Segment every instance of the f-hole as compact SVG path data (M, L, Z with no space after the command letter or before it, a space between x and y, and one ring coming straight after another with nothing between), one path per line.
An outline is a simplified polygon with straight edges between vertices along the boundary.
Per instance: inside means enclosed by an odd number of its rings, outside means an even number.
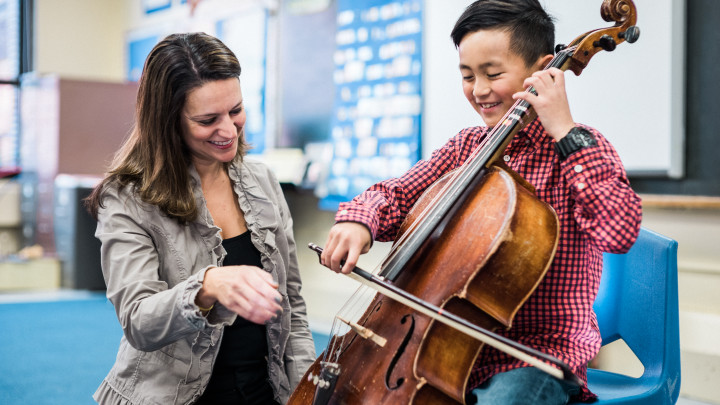
M392 374L399 359L403 355L408 344L414 332L415 321L413 316L407 313L401 320L401 324L405 324L409 318L410 323L406 334L391 361L385 376L386 387L390 390L394 390L399 388L404 383L405 379L404 377L399 378L393 383L391 382Z

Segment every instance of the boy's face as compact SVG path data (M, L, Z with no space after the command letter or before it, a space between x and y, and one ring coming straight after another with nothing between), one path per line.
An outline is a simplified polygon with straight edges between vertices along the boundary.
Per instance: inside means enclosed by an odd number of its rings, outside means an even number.
M527 67L523 58L511 51L509 32L502 30L480 30L468 34L462 39L458 47L459 55L459 65L462 76L463 92L472 106L481 116L487 126L494 127L515 102L513 94L524 90L523 81L535 72L543 68L543 58L539 59L533 66Z

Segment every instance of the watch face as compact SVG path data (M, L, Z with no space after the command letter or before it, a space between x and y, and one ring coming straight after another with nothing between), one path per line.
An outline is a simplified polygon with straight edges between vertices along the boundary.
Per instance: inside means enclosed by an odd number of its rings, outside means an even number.
M573 137L573 141L580 146L583 147L593 146L597 144L592 134L584 130L578 130L572 132Z
M580 145L581 144L584 147L591 146L592 138L590 138L585 134L578 134L578 137L577 135L576 139Z

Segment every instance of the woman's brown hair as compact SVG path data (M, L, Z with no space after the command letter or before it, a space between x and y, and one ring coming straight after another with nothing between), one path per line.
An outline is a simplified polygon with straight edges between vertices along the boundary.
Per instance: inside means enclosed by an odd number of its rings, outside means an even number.
M129 136L115 156L106 176L85 201L87 209L96 220L102 203L104 187L115 182L119 188L131 186L143 202L157 206L167 215L183 223L194 220L197 215L197 209L188 171L190 156L182 136L181 115L188 93L210 81L239 78L241 67L233 52L218 39L203 33L170 34L156 45L147 57L139 83L134 127ZM241 135L236 157L241 160L248 147Z

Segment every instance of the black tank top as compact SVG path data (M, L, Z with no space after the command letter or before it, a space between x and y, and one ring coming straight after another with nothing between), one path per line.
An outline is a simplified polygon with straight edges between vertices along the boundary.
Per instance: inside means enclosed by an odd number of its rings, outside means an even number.
M267 365L268 348L265 325L256 324L238 316L233 324L225 327L219 351L208 386L198 404L256 404L261 405L276 404L273 398L273 392L269 383ZM227 254L224 260L224 266L239 265L252 265L262 268L259 252L251 242L250 237L250 231L246 232L240 235L222 241Z

